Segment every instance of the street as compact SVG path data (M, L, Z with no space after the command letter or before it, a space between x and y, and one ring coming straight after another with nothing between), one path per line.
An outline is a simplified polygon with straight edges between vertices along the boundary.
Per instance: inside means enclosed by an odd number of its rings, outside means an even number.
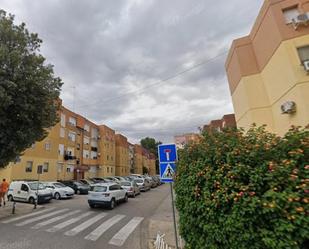
M128 203L121 203L112 210L101 208L90 209L87 202L87 195L75 195L74 199L62 200L53 200L49 203L45 204L43 208L29 214L0 219L0 235L1 233L0 246L1 249L60 249L65 249L69 248L82 249L88 248L97 249L101 248L108 249L122 248L133 249L144 249L148 248L149 233L148 235L149 220L163 201L170 197L169 186L165 184L140 195L135 198L130 198Z

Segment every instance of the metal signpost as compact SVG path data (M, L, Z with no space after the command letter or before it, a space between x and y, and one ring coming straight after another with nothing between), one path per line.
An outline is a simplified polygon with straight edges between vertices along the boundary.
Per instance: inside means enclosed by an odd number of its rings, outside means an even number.
M36 197L34 205L34 209L38 208L37 207L39 194L38 196L39 188L40 175L43 173L43 165L38 165L37 167L38 181L36 193Z
M174 203L173 186L172 186L176 169L177 154L176 145L174 144L163 144L158 146L159 163L160 167L160 177L162 182L165 182L170 183L170 187L172 200L173 216L175 235L176 249L179 249L178 244L176 221Z

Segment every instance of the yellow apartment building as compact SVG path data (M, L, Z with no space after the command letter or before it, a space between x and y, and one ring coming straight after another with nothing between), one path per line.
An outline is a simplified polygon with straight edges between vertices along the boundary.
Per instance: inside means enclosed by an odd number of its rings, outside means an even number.
M261 10L249 35L233 41L226 63L226 69L236 117L237 126L247 129L254 123L258 125L267 124L267 129L282 136L289 128L292 125L306 126L309 122L309 9L309 0L265 0Z
M101 166L101 170L99 172L98 177L111 176L115 176L116 172L116 146L115 131L107 126L103 125L100 125L99 128L100 136L99 143L100 147L99 162Z
M152 153L150 153L149 156L149 175L153 176L156 175L156 158L154 154Z
M135 144L134 147L134 173L137 174L143 174L143 149L141 145Z
M120 134L116 134L115 138L116 142L116 175L118 176L122 176L129 175L130 173L129 154L129 145L126 137Z
M59 113L59 122L53 127L48 130L48 136L43 140L34 144L29 148L19 157L5 168L0 170L0 177L10 180L38 180L37 169L39 165L43 165L43 172L40 176L40 180L47 181L78 179L96 177L115 176L113 175L123 176L132 173L143 174L143 166L147 167L153 173L153 168L148 151L144 149L139 145L135 145L129 144L125 136L118 134L116 136L114 130L104 125L99 126L82 116L71 111L65 107L61 106Z

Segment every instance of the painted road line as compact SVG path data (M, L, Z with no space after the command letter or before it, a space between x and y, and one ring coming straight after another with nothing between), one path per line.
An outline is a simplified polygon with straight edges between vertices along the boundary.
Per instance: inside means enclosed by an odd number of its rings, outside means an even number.
M78 217L74 218L71 219L54 226L52 228L45 230L48 232L55 232L60 230L80 220L94 213L91 211L89 212L87 212L83 214Z
M69 216L71 216L77 213L81 212L81 210L77 210L70 212L60 216L55 217L43 222L37 224L30 228L34 229L38 229L42 227L58 221L63 219Z
M52 216L69 210L70 209L60 209L62 210L58 210L41 216L29 219L15 225L18 226L23 226L28 224L31 223L47 218Z
M111 218L103 223L93 231L85 237L86 240L90 240L95 241L105 232L111 227L125 217L125 215L116 215Z
M109 242L109 244L117 246L122 246L131 233L135 230L137 226L141 223L144 218L142 217L135 217L117 233L114 236Z
M87 228L98 221L103 218L108 214L105 213L101 213L97 215L88 220L74 228L64 233L65 235L70 236L74 236Z
M39 214L45 213L49 211L56 209L54 208L47 208L49 209L40 210L42 211L33 212L29 214L24 215L17 217L2 221L1 223L9 223L20 220L26 218L38 215Z

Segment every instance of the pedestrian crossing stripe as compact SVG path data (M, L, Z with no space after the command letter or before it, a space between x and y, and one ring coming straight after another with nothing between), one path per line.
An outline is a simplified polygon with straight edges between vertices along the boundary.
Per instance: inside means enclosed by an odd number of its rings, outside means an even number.
M162 179L172 179L175 173L175 172L171 165L168 163L165 169L165 170L162 175Z
M96 224L97 226L84 237L85 240L96 241L111 228L118 223L122 222L127 215L118 214L111 217L99 224L97 223L108 215L108 213L97 213L93 211L90 211L83 213L76 217L69 218L81 212L81 210L71 210L67 208L56 210L54 208L50 208L41 211L37 211L30 214L20 216L1 221L1 223L12 223L13 225L21 227L29 224L34 223L31 228L34 229L38 229L47 226L52 226L44 230L50 232L57 232L86 218L88 219L72 228L72 227L68 230L63 232L64 235L69 236L75 236L85 230ZM144 219L143 217L134 217L129 221L107 242L111 245L121 247ZM58 222L61 222L54 225L52 224Z

